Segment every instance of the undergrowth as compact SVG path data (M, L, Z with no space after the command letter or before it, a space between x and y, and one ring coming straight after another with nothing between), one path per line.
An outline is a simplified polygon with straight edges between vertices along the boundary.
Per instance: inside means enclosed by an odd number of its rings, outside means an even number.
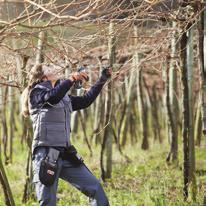
M204 148L196 148L196 162L197 170L196 174L198 187L197 201L193 202L190 200L184 201L182 193L183 180L182 163L182 154L180 150L179 155L179 164L175 166L166 164L165 159L169 148L166 143L160 145L156 143L147 151L142 151L138 144L124 148L124 153L128 155L132 161L130 162L125 159L118 151L114 145L113 150L113 166L112 179L107 180L103 185L112 206L190 206L198 206L202 205L203 193L206 183L206 160L205 162L206 153ZM25 173L26 161L28 153L27 149L18 143L19 141L15 140L14 156L13 163L5 166L8 177L14 197L17 206L37 206L38 204L35 199L31 199L25 204L21 203L26 176ZM80 206L88 205L88 201L86 197L66 182L60 180L57 194L58 206L65 206L69 205ZM93 156L89 158L89 153L87 148L84 143L79 140L74 142L80 153L84 156L85 162L95 175L100 179L100 168L99 164L100 154L100 147L93 146ZM3 190L0 187L0 206L4 206Z

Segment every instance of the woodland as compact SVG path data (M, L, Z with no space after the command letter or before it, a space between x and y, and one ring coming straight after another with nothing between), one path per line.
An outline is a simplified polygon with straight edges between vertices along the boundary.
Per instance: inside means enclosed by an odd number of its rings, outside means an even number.
M112 77L105 85L102 92L91 106L86 109L72 113L71 126L71 138L73 143L84 158L88 166L101 181L112 206L182 206L190 205L195 206L206 205L206 25L206 0L200 0L23 0L0 0L0 157L0 206L38 206L32 181L32 170L31 147L33 132L30 119L21 116L21 95L28 82L29 71L36 64L43 63L56 65L64 74L64 78L68 78L72 72L78 71L81 66L85 67L89 77L89 81L85 83L81 89L72 88L69 92L73 95L83 95L96 81L105 67L112 67ZM79 206L87 205L87 198L65 182L60 180L57 197L57 205L72 205Z

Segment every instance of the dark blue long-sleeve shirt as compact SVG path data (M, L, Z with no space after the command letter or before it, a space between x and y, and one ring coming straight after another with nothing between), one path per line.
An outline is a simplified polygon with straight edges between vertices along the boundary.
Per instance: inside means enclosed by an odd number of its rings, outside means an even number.
M55 83L55 86L48 91L38 88L32 90L30 94L30 102L33 108L34 107L42 107L40 106L47 102L51 104L56 104L65 96L68 91L72 86L74 82L70 80L63 80L65 81ZM83 109L89 106L96 98L97 97L106 81L105 77L100 77L100 78L90 89L87 93L82 96L74 96L70 95L71 102L73 111Z

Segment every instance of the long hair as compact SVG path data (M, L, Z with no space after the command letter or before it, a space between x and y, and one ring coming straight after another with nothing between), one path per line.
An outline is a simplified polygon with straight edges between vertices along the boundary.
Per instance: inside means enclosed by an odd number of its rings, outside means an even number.
M21 113L24 117L28 117L29 115L29 106L28 102L29 98L29 94L31 90L33 85L38 82L41 81L44 75L44 70L43 72L42 65L40 64L36 64L38 65L33 66L29 74L28 86L26 87L22 93L21 98Z

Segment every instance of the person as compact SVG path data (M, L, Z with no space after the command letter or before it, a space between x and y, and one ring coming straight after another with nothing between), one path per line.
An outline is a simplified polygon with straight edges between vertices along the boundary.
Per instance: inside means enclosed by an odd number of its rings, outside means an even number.
M84 194L89 197L90 206L109 206L108 199L99 181L86 166L82 160L78 155L76 149L71 145L70 136L70 119L72 111L80 110L85 108L92 104L101 91L104 84L111 77L111 68L104 69L98 81L82 96L76 96L68 95L67 93L76 81L84 81L87 77L86 72L72 73L68 79L64 80L60 80L58 74L55 69L50 66L42 65L41 64L33 67L30 73L29 83L22 95L22 114L26 116L30 115L32 122L34 134L32 145L33 182L35 185L35 190L40 206L56 206L56 194L58 183L58 179L60 178L68 182L79 190Z

